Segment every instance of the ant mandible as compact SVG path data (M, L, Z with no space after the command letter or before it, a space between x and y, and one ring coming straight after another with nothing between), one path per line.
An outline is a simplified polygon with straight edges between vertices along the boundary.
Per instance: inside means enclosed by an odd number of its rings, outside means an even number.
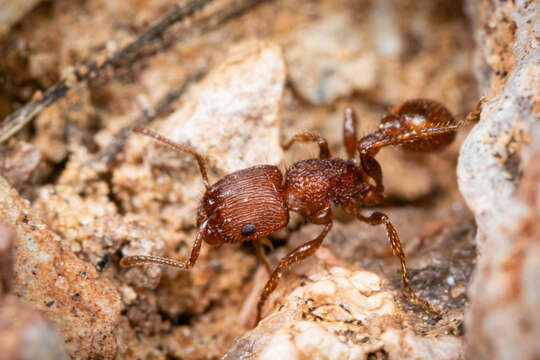
M405 257L398 234L386 214L376 211L365 217L360 210L360 205L374 205L383 199L383 188L381 167L374 157L382 146L398 145L407 151L428 152L439 150L452 142L459 127L470 120L479 116L482 99L473 111L464 121L456 121L446 107L436 101L425 99L414 99L400 104L383 117L377 130L357 141L355 112L350 108L345 108L343 134L348 160L331 157L327 141L319 135L309 132L297 133L283 148L288 149L296 142L316 142L319 147L319 158L298 161L287 169L284 176L275 165L260 165L237 171L227 175L213 185L209 182L203 157L187 144L176 143L146 128L135 127L133 131L150 137L176 151L191 154L198 163L205 189L198 211L197 224L198 228L190 258L185 262L154 256L140 255L123 257L120 262L123 267L136 266L151 263L183 269L191 269L197 260L203 240L212 245L253 241L258 258L265 264L270 276L260 296L257 309L257 323L260 319L265 301L276 287L282 272L294 263L315 253L332 227L332 216L331 205L339 206L362 222L372 225L385 225L393 254L400 259L403 285L411 299L422 304L428 312L430 305L415 294L409 283ZM289 211L297 212L313 224L323 225L323 230L316 238L297 247L281 259L274 271L265 256L263 244L269 244L267 236L285 227L289 221ZM359 160L354 159L358 150Z

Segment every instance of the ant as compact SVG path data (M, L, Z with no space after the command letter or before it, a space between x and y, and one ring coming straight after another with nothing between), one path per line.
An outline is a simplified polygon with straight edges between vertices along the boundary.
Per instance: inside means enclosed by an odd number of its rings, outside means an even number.
M410 286L405 257L397 232L386 214L376 211L365 217L360 210L360 205L374 205L382 200L384 191L381 167L374 157L382 147L397 145L407 151L430 152L442 149L453 141L458 128L468 121L479 117L483 100L479 101L474 110L465 120L457 122L443 104L427 99L413 99L400 104L383 117L377 130L357 140L357 121L353 108L346 108L344 114L343 137L348 160L331 157L327 141L319 135L309 132L297 133L283 148L288 149L296 142L316 142L319 147L319 157L296 162L288 168L283 176L278 167L271 165L260 165L230 173L211 186L203 157L187 144L176 143L146 128L134 127L133 131L150 137L176 151L192 155L198 164L205 189L198 211L197 223L198 229L189 260L185 262L154 256L140 255L123 257L120 262L123 267L136 266L151 263L183 269L191 269L197 260L203 240L212 245L253 241L258 258L265 264L270 276L260 296L257 308L257 324L260 319L265 302L276 287L283 271L296 262L304 259L315 253L333 226L331 205L339 206L362 222L372 225L384 225L394 255L398 257L401 265L401 275L404 288L411 299L423 305L428 313L431 306L415 294ZM312 223L324 226L321 233L314 239L299 246L282 258L274 270L264 254L263 244L272 245L266 237L285 227L289 221L289 211L297 212ZM357 151L360 159L355 159Z

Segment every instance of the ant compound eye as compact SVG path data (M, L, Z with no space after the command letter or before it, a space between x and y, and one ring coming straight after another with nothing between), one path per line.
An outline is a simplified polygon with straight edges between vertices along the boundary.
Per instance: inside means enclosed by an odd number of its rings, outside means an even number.
M242 236L246 237L254 234L256 230L255 226L252 224L248 224L243 227L241 231Z

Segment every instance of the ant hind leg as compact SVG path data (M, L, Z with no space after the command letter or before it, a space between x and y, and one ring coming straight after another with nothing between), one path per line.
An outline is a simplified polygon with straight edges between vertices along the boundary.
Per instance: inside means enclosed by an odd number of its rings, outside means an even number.
M257 315L256 324L260 321L264 304L269 296L275 289L283 271L296 262L304 259L315 253L332 227L332 222L328 222L325 226L322 232L314 239L297 247L279 261L278 265L274 270L270 278L266 284L260 296L257 308Z
M410 285L407 269L405 255L403 251L399 237L394 227L386 214L379 212L374 212L368 217L363 216L357 208L356 211L356 217L361 221L373 225L379 225L383 224L386 226L387 236L390 242L393 254L399 258L401 269L402 282L408 296L413 300L423 306L426 312L430 312L432 308L431 304L416 295Z

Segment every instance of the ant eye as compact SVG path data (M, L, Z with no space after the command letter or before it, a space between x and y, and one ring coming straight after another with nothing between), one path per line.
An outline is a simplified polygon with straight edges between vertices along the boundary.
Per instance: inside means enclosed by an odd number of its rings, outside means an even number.
M256 230L255 226L252 224L248 224L243 227L241 231L242 236L246 237L254 234Z

